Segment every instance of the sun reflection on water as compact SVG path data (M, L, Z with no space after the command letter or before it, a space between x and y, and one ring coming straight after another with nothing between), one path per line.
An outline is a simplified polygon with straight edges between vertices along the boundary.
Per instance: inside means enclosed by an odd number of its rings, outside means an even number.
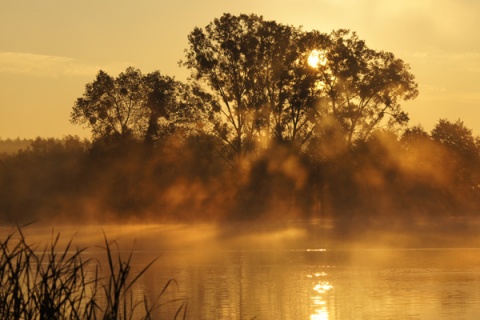
M329 320L329 312L327 308L327 301L325 298L326 293L334 287L329 282L324 280L320 280L313 286L314 293L311 298L314 308L314 313L310 315L310 320ZM327 273L323 272L319 272L306 276L312 278L323 278L327 276Z

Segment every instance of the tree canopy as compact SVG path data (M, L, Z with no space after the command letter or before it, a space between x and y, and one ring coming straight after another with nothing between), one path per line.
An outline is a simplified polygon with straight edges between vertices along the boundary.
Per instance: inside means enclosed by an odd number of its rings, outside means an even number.
M347 30L338 30L331 33L328 37L328 41L324 42L324 46L318 45L323 55L323 62L317 65L317 75L322 87L320 98L326 100L321 105L324 113L333 115L342 127L349 145L357 140L365 141L376 129L406 125L409 119L407 113L401 109L400 101L415 98L418 94L417 84L409 66L389 52L376 51L367 47L365 41L359 39L357 35ZM315 31L312 36L317 37Z
M203 28L195 28L188 36L189 46L186 50L186 59L181 63L191 71L191 80L187 85L157 71L144 75L140 70L130 67L115 78L101 70L93 82L86 85L85 92L75 103L71 115L71 121L89 127L95 140L141 140L151 143L171 134L179 129L190 132L198 130L207 135L211 135L222 141L224 158L231 161L266 148L270 143L291 145L305 151L311 143L328 139L332 130L337 131L334 136L350 147L369 138L375 130L399 128L407 124L409 115L401 109L401 101L415 98L418 94L417 85L408 65L391 53L370 49L355 33L348 30L337 30L328 34L317 31L305 31L301 28L266 20L261 16L224 14Z
M408 65L391 53L370 49L356 34L346 30L340 30L327 34L316 31L305 32L302 28L265 20L261 16L225 14L203 28L195 28L188 37L189 47L186 51L186 60L182 63L192 71L192 78L207 86L213 92L216 103L215 131L232 149L239 156L264 141L291 142L303 147L314 135L319 135L322 130L322 121L333 118L337 121L348 144L367 139L376 128L406 125L409 116L400 108L400 101L414 98L418 95L417 85Z
M115 78L103 71L99 71L94 81L88 84L82 97L77 99L71 113L71 122L79 124L83 124L90 128L94 139L114 138L122 141L137 140L151 142L170 134L177 129L191 127L199 120L201 107L192 107L196 102L191 91L191 87L157 71L145 75L139 70L129 66L125 71L121 73Z

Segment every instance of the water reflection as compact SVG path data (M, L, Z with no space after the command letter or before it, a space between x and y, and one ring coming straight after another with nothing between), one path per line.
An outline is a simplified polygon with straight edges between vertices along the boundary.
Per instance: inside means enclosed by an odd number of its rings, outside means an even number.
M324 272L319 272L312 275L310 274L306 276L309 278L319 279L312 288L314 292L311 298L313 305L314 309L314 313L310 315L310 320L328 320L329 318L328 303L327 294L333 287L330 282L325 280L328 274Z
M160 299L161 307L155 310L154 319L173 319L178 308L178 301L188 303L187 319L207 320L212 319L238 319L321 320L367 319L383 320L390 319L424 319L428 320L459 319L480 319L480 249L402 249L372 250L358 249L344 250L266 248L259 245L245 250L235 249L224 250L221 245L204 244L201 240L213 228L203 227L197 236L186 227L170 227L159 228L140 227L133 235L120 238L120 248L126 248L125 256L132 244L132 236L136 239L132 268L133 275L156 257L161 257L138 283L138 301L146 294L152 302L170 279L175 279L179 286L172 286ZM103 237L103 231L97 229L84 231L76 239L80 245L96 243ZM40 239L42 235L50 239L52 230L39 229L37 233L29 234L28 238ZM101 260L104 255L93 247L86 252L86 257ZM114 238L123 234L121 229L106 229L106 233ZM62 237L69 239L69 233L62 232ZM174 243L169 243L167 239L175 239Z

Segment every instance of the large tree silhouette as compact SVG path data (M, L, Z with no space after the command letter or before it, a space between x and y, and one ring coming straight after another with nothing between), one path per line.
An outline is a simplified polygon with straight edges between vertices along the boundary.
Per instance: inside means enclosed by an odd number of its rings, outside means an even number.
M190 46L186 54L187 59L183 64L192 70L193 78L207 84L212 91L217 102L217 116L211 119L215 122L215 131L231 148L232 154L243 155L264 139L274 138L278 141L296 141L303 142L309 133L307 115L315 94L315 79L311 71L306 68L306 59L299 59L308 52L302 45L300 29L270 21L265 21L261 16L224 14L221 18L215 20L203 29L195 28L188 37Z
M316 40L318 33L312 32L310 36L321 54L321 59L316 68L319 82L323 88L320 101L320 109L323 114L333 115L343 129L348 144L352 144L357 140L366 141L374 131L380 128L389 128L405 125L408 121L408 114L401 109L400 101L415 98L418 94L417 84L408 64L397 58L391 52L376 51L367 47L365 41L359 39L357 35L347 30L337 30L330 34L327 42L322 35L320 41Z
M137 69L129 67L115 78L100 70L95 79L92 83L87 84L83 96L76 100L71 115L71 121L76 124L83 124L90 128L94 139L113 139L121 141L137 140L150 143L172 133L179 128L186 129L196 124L202 116L201 109L193 98L192 87L177 81L170 77L161 74L157 71L144 75Z
M321 135L321 130L316 130L326 116L335 118L339 125L348 144L353 144L355 140L365 140L375 129L405 124L408 120L407 114L400 109L400 101L414 98L418 93L416 84L407 64L390 53L370 49L355 34L345 30L335 31L328 35L317 31L306 32L299 28L264 20L261 16L225 14L203 28L195 28L190 34L185 64L192 72L193 78L209 87L217 101L217 117L212 118L215 123L215 132L231 147L233 154L242 155L252 149L254 145L267 139L283 142L290 141L302 146L315 134Z

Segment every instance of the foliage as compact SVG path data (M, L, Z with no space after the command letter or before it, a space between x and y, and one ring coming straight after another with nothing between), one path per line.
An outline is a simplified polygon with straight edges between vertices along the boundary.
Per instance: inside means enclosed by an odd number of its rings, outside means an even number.
M316 40L320 35L313 31L309 36L315 44L316 48L322 52L324 61L317 65L317 71L318 81L322 84L321 105L323 113L332 114L342 126L349 144L357 140L366 141L374 131L382 127L391 128L397 125L406 125L409 116L400 107L400 101L412 99L418 95L417 85L414 80L414 76L410 72L409 66L389 52L376 51L367 47L365 41L359 39L356 33L341 29L331 33L326 42L321 34L320 40Z
M23 139L18 138L14 139L0 139L0 159L2 156L2 154L6 155L10 154L14 154L21 150L26 148L30 145L32 141L28 139Z
M262 17L254 15L243 15L235 16L226 13L220 18L215 20L204 29L196 28L189 36L190 47L187 51L187 60L183 63L191 70L194 78L205 82L214 93L217 117L213 118L215 133L229 145L233 154L244 155L263 139L274 138L278 141L303 141L309 132L306 121L307 113L311 106L308 102L314 90L314 79L299 61L300 55L306 51L300 44L300 29L270 21L265 21Z
M155 261L151 262L131 279L132 254L125 260L118 254L118 260L114 261L109 241L105 238L106 251L108 264L108 284L104 283L98 272L100 266L98 262L94 265L94 259L82 260L82 254L85 249L77 249L73 252L71 239L62 250L59 245L60 233L54 237L50 246L41 251L35 246L28 243L21 229L19 227L17 233L11 232L0 244L0 318L5 319L102 319L106 320L125 319L130 319L143 313L142 319L151 319L153 311L158 308L157 301L149 305L146 296L142 302L133 298L132 288L135 283ZM181 300L170 300L166 303L182 302L175 317L183 313L184 320L186 315L186 303ZM166 289L176 281L172 280L165 285L158 299L164 294ZM144 311L138 311L143 305Z
M335 31L328 35L317 31L305 32L300 28L265 20L261 16L225 14L203 28L195 28L189 35L189 47L186 52L186 60L183 64L191 70L193 78L207 85L214 94L217 117L212 118L216 134L224 140L236 155L244 155L256 146L272 139L277 142L291 142L302 147L315 133L321 131L325 117L332 115L341 126L346 141L350 146L357 140L366 140L374 130L382 126L390 127L405 125L409 117L400 107L400 101L415 98L418 93L417 86L407 64L390 53L369 49L357 35L346 30ZM318 62L314 66L310 60L312 54L316 54Z
M117 150L103 149L97 144L90 145L79 140L54 141L38 139L25 151L3 158L0 168L0 216L2 221L20 223L34 219L51 222L80 221L102 222L113 221L209 221L245 219L303 219L319 217L340 222L361 220L365 223L377 223L394 218L398 223L438 217L474 217L480 208L480 169L479 150L477 140L467 128L442 120L436 128L429 133L419 127L411 127L401 137L391 131L375 131L370 138L350 148L346 146L335 121L323 132L325 139L318 139L305 150L281 143L269 145L255 157L234 167L230 167L218 151L220 142L212 135L194 135L187 137L178 132L156 143L154 150L140 141ZM448 140L441 139L440 129L448 131Z
M432 138L451 150L464 156L473 158L478 157L479 146L478 141L472 134L472 130L466 127L462 121L458 120L454 123L441 118L432 131Z
M455 189L459 193L455 193L456 197L461 201L469 203L472 197L478 196L480 188L480 173L478 169L480 162L480 148L479 137L474 138L471 129L467 128L462 121L451 122L444 119L440 119L433 129L431 134L433 141L439 143L448 155L439 169L447 170L451 167L452 173L450 183L450 187ZM469 207L468 211L474 211L476 208Z
M162 75L157 71L144 75L137 69L129 67L115 78L100 70L95 79L92 83L87 84L83 97L76 99L70 118L73 123L85 125L92 130L92 135L95 140L113 140L122 143L134 140L146 141L152 143L160 137L168 135L178 128L187 124L194 124L198 120L193 108L188 107L191 101L188 97L189 87L168 76Z

